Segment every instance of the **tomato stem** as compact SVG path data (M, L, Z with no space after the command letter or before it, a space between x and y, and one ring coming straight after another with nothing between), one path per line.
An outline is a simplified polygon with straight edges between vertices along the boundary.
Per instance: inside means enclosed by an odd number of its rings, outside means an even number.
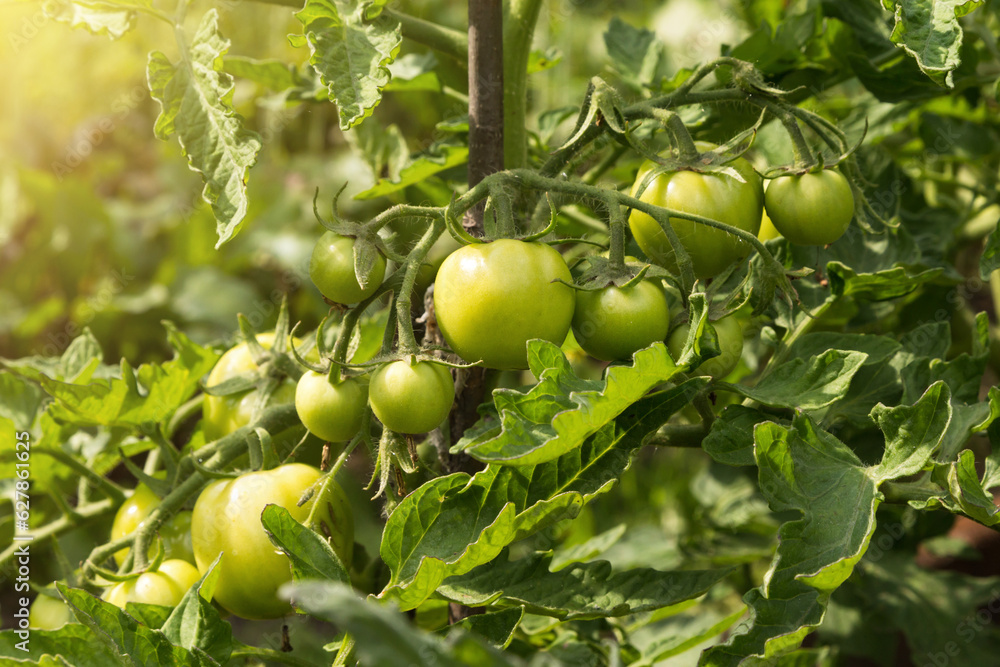
M411 306L415 283L420 269L431 247L444 231L443 211L426 230L418 243L409 254L406 263L404 275L400 292L396 298L397 331L399 339L399 350L401 354L413 354L419 351L420 347L414 333L411 312Z

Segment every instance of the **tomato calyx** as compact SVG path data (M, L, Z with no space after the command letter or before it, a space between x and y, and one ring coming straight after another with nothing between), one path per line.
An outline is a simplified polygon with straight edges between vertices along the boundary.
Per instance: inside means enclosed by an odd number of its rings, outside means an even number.
M583 258L589 263L589 267L578 276L574 284L564 283L579 291L599 291L608 287L613 286L624 289L632 287L645 279L673 278L672 274L662 267L642 262L633 257L626 257L625 262L617 265L612 259L596 255Z

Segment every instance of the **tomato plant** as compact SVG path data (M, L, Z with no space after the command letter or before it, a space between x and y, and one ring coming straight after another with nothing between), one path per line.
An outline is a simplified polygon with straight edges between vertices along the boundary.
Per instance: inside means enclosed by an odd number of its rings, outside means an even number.
M764 199L767 212L775 229L792 243L803 245L827 245L839 239L846 231L854 215L854 198L849 184L844 176L834 169L825 169L812 173L779 176L769 183Z
M979 667L996 663L1000 513L993 501L1000 486L1000 106L1000 16L995 2L588 2L572 0L268 1L228 6L209 3L66 0L1 3L0 210L0 535L0 663L120 665L130 660L176 664L391 665L752 665ZM188 515L196 573L179 583L167 576ZM174 603L194 575L206 583L181 606L156 610L137 601ZM93 597L103 590L120 605L135 600L131 619ZM66 605L34 595L54 588Z
M285 508L296 521L305 522L316 502L324 503L316 516L329 528L331 545L345 564L350 564L353 551L353 518L347 498L338 484L331 481L323 498L318 501L315 495L303 504L298 504L308 490L318 491L317 483L323 475L317 468L293 462L274 469L247 473L234 479L221 479L210 484L199 495L193 511L191 531L195 557L199 570L205 572L221 553L220 572L214 599L234 615L249 619L277 618L291 612L290 604L278 597L278 588L292 579L288 557L279 552L270 541L261 523L261 513L266 505L273 504Z
M320 237L315 246L309 263L309 275L311 280L325 297L334 303L349 304L359 302L372 295L379 287L384 277L386 269L386 262L384 257L378 254L367 284L363 288L356 276L354 254L355 240L349 237L343 236L327 231Z
M572 324L573 333L580 346L593 357L607 361L629 359L636 350L646 347L657 341L664 342L669 327L670 315L666 298L661 288L653 282L643 280L629 287L619 288L613 285L594 291L578 290Z
M438 325L449 346L464 359L471 362L480 361L488 368L509 369L527 368L525 342L536 337L561 345L571 325L575 300L573 290L565 284L573 282L568 267L557 251L544 244L505 239L489 243L466 246L448 256L438 271L434 295L434 306Z
M406 360L399 360L381 366L371 378L369 399L375 416L389 429L406 434L415 434L430 431L436 427L447 417L455 397L453 381L447 368L434 362L422 361L411 363Z
M656 175L641 189L655 165L648 161L640 167L632 190L641 200L663 207L720 221L756 235L760 228L763 197L761 178L746 159L737 158L728 163L743 180L722 172L704 173L693 171L662 172ZM730 234L683 218L671 217L670 223L691 259L695 275L700 278L713 277L734 261L741 259L751 251L749 246ZM638 244L649 259L675 272L678 268L674 251L665 232L656 219L641 211L633 210L629 219L629 225ZM698 150L708 150L714 147L710 144L699 143Z
M191 564L186 561L173 559L163 561L156 571L145 572L137 577L117 584L109 588L103 596L106 601L124 609L127 603L132 602L172 607L177 605L185 594L200 578L198 570Z
M362 377L344 378L333 384L327 374L306 371L299 380L296 389L295 404L298 415L304 426L317 437L332 442L348 441L360 431L367 402L368 390L366 379Z

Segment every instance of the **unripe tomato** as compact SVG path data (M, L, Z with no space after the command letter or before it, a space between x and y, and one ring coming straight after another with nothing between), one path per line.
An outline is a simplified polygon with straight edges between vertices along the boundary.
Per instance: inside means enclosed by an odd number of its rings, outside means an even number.
M111 540L119 539L136 531L150 514L160 503L160 499L146 484L138 484L133 494L118 508L111 529ZM191 512L182 510L161 526L159 533L164 549L164 559L178 559L194 563L190 532ZM114 554L115 561L121 566L129 552L129 548L123 548ZM149 557L153 555L155 546L150 545ZM161 472L156 477L163 477Z
M68 623L74 621L73 616L68 605L61 599L47 595L39 594L32 603L29 612L28 622L30 628L42 630L56 630Z
M444 262L438 272L434 294L434 305L437 322L447 343L462 358L471 362L482 361L486 367L500 369L527 369L527 340L539 338L561 345L570 329L575 300L572 287L555 281L573 282L566 263L558 252L545 244L503 239L488 243L468 245L452 253Z
M765 204L767 212L775 227L789 242L800 245L826 245L834 242L844 234L849 226L854 214L854 200L851 188L846 178L836 169L824 169L820 172L780 176L770 181L765 196Z
M185 594L200 578L198 570L188 562L174 559L163 561L156 572L145 572L138 577L117 584L106 591L103 597L106 601L123 609L128 602L132 602L173 607L179 603Z
M774 226L765 209L762 215L761 225L758 235L758 239L762 241L766 241L781 237L781 234Z
M711 323L717 335L721 352L719 356L709 359L690 372L693 375L709 375L717 379L724 378L735 369L741 357L743 346L743 333L739 322L734 315L729 315ZM670 335L668 343L668 348L671 355L675 360L679 358L690 329L690 324L686 323L677 327Z
M207 441L216 440L250 423L257 396L255 391L249 391L223 396L205 395L203 406L203 429ZM210 373L205 385L211 387L235 376L255 370L257 366L245 341L235 346L223 354ZM289 379L271 395L271 404L276 405L293 402L295 394L295 383ZM268 350L274 343L274 332L260 333L256 337L261 346Z
M303 505L297 505L305 491L314 486L323 475L318 469L304 464L292 463L269 470L248 473L234 479L220 479L209 484L197 499L192 517L192 535L195 558L200 571L204 573L221 553L220 571L214 599L227 610L240 617L250 619L276 618L291 612L290 604L277 596L278 589L292 578L288 557L271 543L261 522L261 515L266 505L273 504L283 507L299 522L305 522L316 499L315 494ZM353 519L347 497L336 482L331 482L325 504L319 514L319 520L329 528L331 545L346 567L350 567L353 551Z
M670 320L668 303L661 287L651 281L644 280L632 286L624 289L612 285L598 291L577 290L572 327L576 340L586 352L597 359L609 361L630 359L634 352L666 338Z
M406 434L424 433L437 427L447 418L455 398L454 384L449 370L444 366L428 361L419 361L411 365L408 361L398 360L381 366L372 377L370 384L369 399L374 414L385 427L393 431Z
M326 231L319 239L312 253L309 270L310 278L324 296L332 302L344 304L351 304L359 302L372 295L379 287L384 279L386 268L386 260L381 254L377 255L376 263L366 286L362 288L355 273L354 254L355 239Z
M335 384L331 384L328 375L309 370L301 376L296 389L295 403L298 416L307 429L317 437L329 442L337 442L350 440L360 431L368 398L368 387L365 379L358 377L346 378Z
M691 171L665 172L655 177L638 198L644 202L713 219L757 235L760 226L763 200L761 178L746 159L738 158L727 163L744 178L745 183L723 173L702 173ZM696 277L704 279L713 277L730 264L746 256L750 250L749 246L726 232L680 218L671 218L670 223L690 257ZM678 271L675 255L666 234L655 219L645 213L633 209L629 218L629 226L639 246L652 261L674 272ZM646 175L656 166L647 160L640 168L631 192L636 196ZM697 142L698 150L705 151L715 147L711 144Z

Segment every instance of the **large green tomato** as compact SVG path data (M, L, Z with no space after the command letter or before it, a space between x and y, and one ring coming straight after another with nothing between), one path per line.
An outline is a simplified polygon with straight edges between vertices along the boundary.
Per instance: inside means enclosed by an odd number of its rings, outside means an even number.
M719 356L709 359L691 371L691 375L709 375L717 379L724 378L735 369L742 355L743 343L742 327L734 315L729 315L712 323L717 335L721 352ZM676 328L670 335L668 343L668 348L673 358L678 359L685 343L691 326L685 323Z
M670 320L668 304L663 289L652 281L643 280L633 286L623 289L612 285L598 291L577 291L572 327L575 338L582 348L595 358L606 361L629 360L634 352L666 338Z
M203 427L206 439L210 441L218 439L250 423L257 398L256 391L250 391L222 396L205 395L203 406ZM257 366L245 341L235 346L223 354L210 373L206 382L207 386L211 387L235 376L255 370ZM272 394L270 402L274 405L293 402L295 395L295 383L289 379ZM257 340L264 349L269 349L274 341L274 332L257 334Z
M401 360L382 365L371 378L369 400L375 416L390 430L406 434L424 433L440 425L449 414L455 395L453 380L449 371L445 366L427 361L420 361L411 365L408 361Z
M756 235L760 227L763 199L761 178L746 159L738 158L727 164L742 176L745 183L723 173L700 173L692 171L665 172L654 177L639 197L643 202L716 220ZM700 279L712 278L730 264L746 256L750 250L749 246L726 232L684 219L670 218L670 224L691 258L695 275ZM678 271L675 255L667 236L657 221L645 213L633 209L629 219L630 228L639 246L652 261L674 272ZM640 168L631 192L636 196L646 175L656 166L647 160ZM715 146L697 141L699 150L706 151Z
M266 505L273 504L283 507L299 522L305 522L316 499L315 495L302 505L298 504L304 493L320 480L322 473L316 468L301 463L291 463L269 470L248 473L234 479L220 479L208 485L196 500L192 522L192 537L195 557L199 569L203 574L221 553L220 572L214 599L233 614L246 619L279 618L291 611L290 605L277 597L278 588L292 579L289 559L269 541L261 521L261 515ZM346 566L350 568L353 552L353 518L347 497L336 482L331 482L328 501L319 513L319 520L329 528L331 545Z
M118 508L111 529L111 540L119 539L136 531L150 514L160 503L160 499L146 484L138 484L133 494ZM194 560L190 534L191 512L183 511L176 514L160 528L159 535L163 543L164 559L181 559L193 564ZM115 561L121 566L130 550L124 548L114 554ZM151 544L149 554L153 555L155 546Z
M357 377L343 379L335 385L331 383L327 374L309 370L301 376L296 389L295 404L299 418L309 431L319 438L329 442L338 442L350 440L360 431L368 399L368 387L365 379Z
M854 214L854 200L851 188L846 178L839 172L833 169L824 169L820 172L780 176L770 181L764 199L767 213L776 228L789 242L800 245L827 245L839 239L847 230Z
M451 348L464 359L472 362L483 361L486 367L500 369L527 369L526 342L537 337L561 345L569 331L575 304L574 289L557 281L573 282L566 263L558 252L545 244L505 239L489 243L468 245L453 253L445 260L438 272L434 294L435 315L443 336Z
M32 603L29 612L28 622L30 628L42 630L56 630L68 623L74 621L73 616L68 605L61 599L47 595L39 594Z
M351 304L359 302L372 295L379 287L384 279L386 268L386 259L378 253L374 269L365 288L361 287L355 272L354 255L355 239L326 231L320 238L313 250L309 270L310 278L324 296L332 302L344 304Z
M177 605L186 593L200 578L199 571L190 563L180 560L164 560L156 572L146 572L135 578L117 584L106 591L103 597L108 602L124 609L128 602L151 604L172 607Z

